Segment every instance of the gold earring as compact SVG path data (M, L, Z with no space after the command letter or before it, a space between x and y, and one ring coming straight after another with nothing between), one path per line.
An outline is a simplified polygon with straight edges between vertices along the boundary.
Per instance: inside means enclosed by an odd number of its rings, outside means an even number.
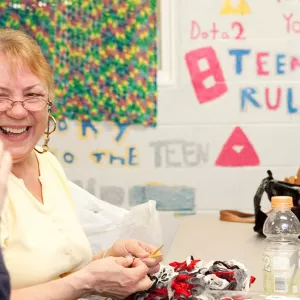
M39 149L34 148L38 153L42 154L48 151L49 149L48 142L49 144L50 139L50 135L56 130L56 126L57 124L55 119L50 113L48 117L48 122L47 129L44 133L46 134L46 137L44 143L42 147L43 150L41 151L37 150ZM52 130L50 130L51 121L54 125L54 126Z

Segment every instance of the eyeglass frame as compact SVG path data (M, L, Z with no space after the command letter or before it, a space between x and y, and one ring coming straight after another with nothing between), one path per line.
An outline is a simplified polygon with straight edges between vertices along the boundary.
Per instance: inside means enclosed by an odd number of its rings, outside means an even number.
M25 110L32 112L39 111L40 111L46 107L47 105L49 106L48 111L49 112L51 112L52 102L50 101L50 97L48 94L48 99L44 98L40 96L39 96L35 98L39 98L39 100L41 100L47 104L42 108L38 110L31 110L24 107L24 102L26 105L26 101L30 99L28 99L21 101L14 101L8 97L5 98L5 101L10 101L12 103L10 108L9 108L5 110L0 110L0 114L1 112L5 112L12 109L16 103L20 102ZM1 102L1 96L0 98L0 104ZM32 98L34 98L33 96Z
M10 101L12 103L10 108L9 108L5 110L0 110L0 113L5 112L12 109L14 107L15 103L21 103L24 109L31 112L40 111L46 107L47 105L49 106L48 111L49 112L51 112L52 102L50 101L50 97L48 94L48 99L45 98L47 97L38 96L35 98L39 98L39 100L41 100L47 104L42 108L38 110L31 110L24 107L24 102L26 105L26 101L31 99L28 99L21 101L14 101L8 97L2 97L3 98L5 98L5 101ZM0 97L0 104L1 104L1 95ZM30 98L32 99L36 97L34 97Z
M52 102L51 103L50 98L48 94L48 99L44 99L40 96L38 96L39 100L41 100L46 103L45 107L42 108L38 110L28 110L28 109L24 107L24 104L28 99L21 101L14 101L8 97L5 98L5 101L10 101L12 103L10 108L7 109L2 111L0 109L0 113L2 112L6 112L12 109L16 102L17 103L21 103L23 107L26 111L35 112L40 111L46 107L47 104L49 106L48 111L49 112L51 112ZM0 105L1 103L1 96L0 98ZM32 98L34 98L33 96ZM41 98L43 99L40 99Z

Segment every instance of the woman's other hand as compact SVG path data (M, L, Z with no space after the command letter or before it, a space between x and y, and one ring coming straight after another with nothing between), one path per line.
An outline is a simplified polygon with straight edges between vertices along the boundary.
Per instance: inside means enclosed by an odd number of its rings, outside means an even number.
M92 294L95 293L105 297L109 297L115 299L123 299L136 292L146 290L152 286L152 282L147 275L149 271L148 267L140 260L132 257L107 257L107 258L95 260L84 268L77 272L73 273L70 277L75 276L84 276L84 279Z
M158 255L161 254L161 255L154 258L147 258L151 253L156 250L157 247L140 241L135 239L120 239L115 242L112 247L107 250L106 256L123 257L131 255L140 259L146 264L149 269L149 274L152 274L158 272L160 267L159 264L163 259L163 255L159 251Z

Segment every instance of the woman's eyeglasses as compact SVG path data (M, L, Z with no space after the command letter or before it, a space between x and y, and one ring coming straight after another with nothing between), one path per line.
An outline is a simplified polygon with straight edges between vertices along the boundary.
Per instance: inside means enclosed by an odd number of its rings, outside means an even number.
M26 96L23 101L14 101L7 97L0 96L0 112L4 112L13 108L14 104L19 103L21 103L24 108L28 111L33 111L31 112L39 111L43 109L48 105L51 107L52 103L43 96L36 95L34 96Z

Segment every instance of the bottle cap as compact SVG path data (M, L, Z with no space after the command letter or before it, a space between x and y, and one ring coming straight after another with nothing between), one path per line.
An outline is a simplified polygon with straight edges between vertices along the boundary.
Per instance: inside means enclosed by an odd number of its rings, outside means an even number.
M292 208L293 206L293 198L289 196L273 196L271 199L271 207L274 208Z

